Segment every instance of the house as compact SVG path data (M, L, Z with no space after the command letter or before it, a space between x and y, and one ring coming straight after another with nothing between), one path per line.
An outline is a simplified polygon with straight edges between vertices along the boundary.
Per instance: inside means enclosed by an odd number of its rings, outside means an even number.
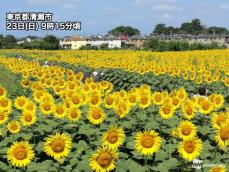
M65 37L62 41L61 39L59 43L62 48L67 49L73 49L71 50L79 49L83 46L86 46L87 42L87 41L84 37L80 36L73 36L69 37Z
M107 45L107 47L109 43L107 39L100 35L94 35L87 38L87 43L85 44L92 46L100 47L102 45Z
M17 44L23 44L27 42L29 42L29 43L36 40L39 41L43 40L42 39L42 38L35 36L29 36L22 38L18 39Z
M107 36L106 38L108 41L108 48L121 48L122 46L122 42L120 38L115 36Z
M142 49L144 47L144 43L145 43L147 39L145 37L137 36L132 36L131 38L130 36L126 42L126 44L130 47L136 47Z

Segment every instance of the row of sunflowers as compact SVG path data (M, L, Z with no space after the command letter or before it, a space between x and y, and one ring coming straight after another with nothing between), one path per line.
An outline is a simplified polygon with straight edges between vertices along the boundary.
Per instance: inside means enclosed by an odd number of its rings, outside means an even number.
M229 84L229 63L229 50L225 49L226 50L214 50L194 51L172 52L157 52L135 51L129 51L125 50L119 51L97 51L93 50L71 51L45 51L37 50L33 51L29 50L14 50L14 54L24 54L26 57L38 60L46 59L44 60L51 60L59 62L66 62L72 64L76 66L83 65L94 68L117 68L132 72L136 72L142 74L148 73L152 73L157 76L166 74L172 77L182 76L184 80L189 80L194 81L198 84L202 84L204 82L210 84L218 81L224 83L228 88ZM12 51L8 50L1 50L0 53L7 55L12 54Z
M229 108L222 95L215 92L208 97L200 96L190 96L183 87L170 91L152 91L150 85L144 85L126 90L113 91L113 84L107 81L94 82L92 78L88 78L83 82L84 73L80 72L76 73L72 70L57 66L42 67L37 61L18 60L13 58L0 57L0 64L14 74L22 76L21 85L23 89L30 90L31 94L27 95L18 95L13 98L9 98L7 88L0 87L0 162L2 171L113 171L178 171L193 170L192 161L199 157L206 163L217 165L213 167L206 167L205 171L226 171L229 167L228 149L229 145ZM203 67L204 73L208 71L215 71L217 66L221 76L227 77L227 61L220 56L214 65L209 59L207 67ZM41 54L50 53L45 51L37 51L32 58L40 58ZM50 59L60 61L66 58L50 57ZM30 52L24 52L31 56ZM112 59L111 63L118 59ZM95 61L88 63L93 65ZM68 63L72 62L70 57ZM122 54L127 52L117 52ZM92 67L102 67L98 65ZM88 57L84 56L81 60Z

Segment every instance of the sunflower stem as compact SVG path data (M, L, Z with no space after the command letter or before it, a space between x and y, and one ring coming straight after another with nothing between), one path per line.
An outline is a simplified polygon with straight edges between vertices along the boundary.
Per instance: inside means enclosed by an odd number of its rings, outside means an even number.
M148 157L144 156L144 165L147 166L148 162L147 163L147 158Z
M58 172L61 172L61 165L59 161L58 164Z

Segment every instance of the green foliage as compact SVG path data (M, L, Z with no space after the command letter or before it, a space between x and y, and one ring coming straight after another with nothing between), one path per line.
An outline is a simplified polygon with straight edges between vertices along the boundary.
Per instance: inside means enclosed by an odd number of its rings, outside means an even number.
M137 29L130 26L119 26L109 31L108 34L114 35L115 36L119 36L121 34L128 36L140 35L140 31Z
M197 43L189 43L186 41L174 41L176 40L168 41L161 41L158 39L150 39L145 43L144 47L145 50L160 51L160 52L165 51L180 51L197 50L202 50L219 49L223 49L227 47L223 46L222 46L216 43L207 44Z
M203 34L228 34L228 29L224 27L218 27L214 26L207 28L204 27L199 19L195 18L197 19L192 19L192 21L190 22L186 22L182 23L180 27L176 28L172 26L166 26L165 24L161 23L157 24L154 29L153 34L157 34L161 35L161 34L165 35L176 34L190 34L194 35Z
M12 35L6 35L5 37L2 35L0 35L0 49L6 48L10 48L8 49L13 48L17 48L18 47L17 44L16 38Z

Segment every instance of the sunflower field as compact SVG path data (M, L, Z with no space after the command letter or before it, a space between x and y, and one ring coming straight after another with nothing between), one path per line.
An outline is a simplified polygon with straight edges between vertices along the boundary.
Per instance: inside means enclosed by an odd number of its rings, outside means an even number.
M0 171L57 172L107 172L111 171L120 172L184 172L199 171L222 172L229 170L229 50L186 51L182 52L157 52L114 50L106 51L82 50L74 51L60 50L56 51L34 50L18 50L0 50ZM201 85L208 89L208 96L200 96L196 92ZM201 166L199 170L195 165L194 161L199 161ZM99 76L99 80L94 78L94 73ZM20 54L21 58L15 58Z

